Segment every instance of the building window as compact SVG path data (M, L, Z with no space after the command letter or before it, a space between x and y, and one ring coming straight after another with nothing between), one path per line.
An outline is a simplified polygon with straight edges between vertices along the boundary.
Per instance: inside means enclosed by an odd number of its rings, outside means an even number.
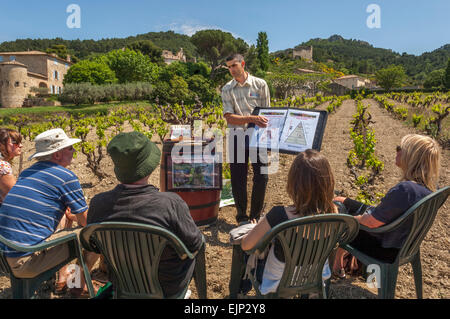
M58 80L59 79L59 75L58 71L55 70L54 73L54 79Z
M0 62L3 62L3 56L0 56Z
M18 82L15 82L14 86L17 87L21 86L19 85L21 84L17 81Z
M9 60L10 58L10 61L15 61L16 59L16 57L14 56L10 56Z
M24 83L24 87L26 88L27 87L27 83L25 81Z

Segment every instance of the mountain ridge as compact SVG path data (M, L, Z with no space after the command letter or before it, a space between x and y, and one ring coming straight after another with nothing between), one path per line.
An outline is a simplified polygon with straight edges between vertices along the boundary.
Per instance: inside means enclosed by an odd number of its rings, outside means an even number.
M293 49L300 46L313 45L313 57L314 61L328 64L339 70L346 71L345 73L372 74L377 70L393 64L402 65L409 77L416 81L423 81L427 74L435 70L445 68L447 62L450 57L450 44L446 44L434 50L417 55L405 53L400 54L390 49L375 47L367 41L355 39L346 39L336 33L326 39L313 38L292 48L272 52L271 55L289 57ZM20 39L0 43L0 52L10 51L45 50L55 44L64 44L70 53L83 60L91 55L106 53L115 49L120 49L133 42L141 40L150 40L162 49L169 50L175 53L182 47L188 57L198 57L198 53L189 36L170 31L150 32L124 38L108 38L97 40L87 39L65 40L61 38L47 39Z

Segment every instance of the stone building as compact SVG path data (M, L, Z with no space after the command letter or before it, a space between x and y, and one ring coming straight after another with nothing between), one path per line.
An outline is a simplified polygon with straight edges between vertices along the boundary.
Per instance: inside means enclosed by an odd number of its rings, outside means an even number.
M162 55L166 64L170 64L176 61L187 62L184 52L182 47L179 52L175 55L170 51L168 50L163 50Z
M63 87L63 80L65 75L72 64L69 55L67 59L62 59L53 54L37 51L26 51L24 52L0 52L0 103L2 107L22 107L24 101L27 96L33 93L29 90L33 87L40 88L46 88L50 94L61 94Z
M349 89L357 89L361 87L371 87L371 81L367 79L360 77L356 75L348 75L332 80L336 83L345 87Z
M300 46L293 49L293 58L300 57L308 61L313 61L313 47L311 46Z

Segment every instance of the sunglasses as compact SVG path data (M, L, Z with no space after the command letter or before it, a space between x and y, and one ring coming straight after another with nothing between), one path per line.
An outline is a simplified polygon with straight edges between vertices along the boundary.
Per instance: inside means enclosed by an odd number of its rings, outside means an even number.
M12 140L11 138L11 144L15 145L19 145L22 143L15 140Z
M396 151L399 152L401 151L401 147L400 146L396 146Z

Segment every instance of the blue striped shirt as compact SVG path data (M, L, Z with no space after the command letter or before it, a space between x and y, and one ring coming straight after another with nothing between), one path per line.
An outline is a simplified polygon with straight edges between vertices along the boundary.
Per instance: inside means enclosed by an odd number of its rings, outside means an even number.
M46 161L36 163L21 173L16 183L5 198L0 208L0 235L14 243L25 246L39 244L52 235L55 231L65 211L66 207L70 207L73 214L82 213L88 209L81 186L77 177L73 172L55 163ZM4 251L7 257L19 257L29 255L30 253L18 252L0 243L0 249Z

